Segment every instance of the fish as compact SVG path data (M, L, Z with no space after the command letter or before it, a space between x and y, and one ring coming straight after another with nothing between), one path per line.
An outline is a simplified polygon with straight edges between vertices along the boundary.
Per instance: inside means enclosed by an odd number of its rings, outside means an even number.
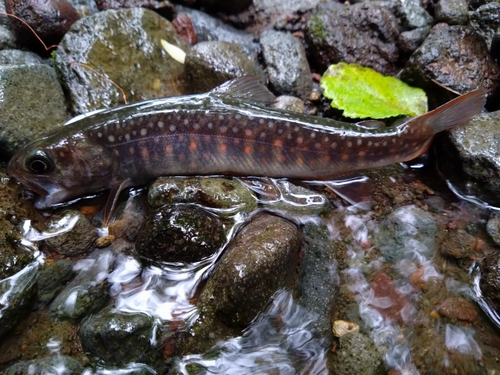
M109 216L113 211L121 191L129 187L144 185L160 176L217 175L242 176L260 176L301 180L330 180L343 174L411 160L425 152L437 133L469 122L485 105L486 91L481 88L463 95L431 111L393 127L375 126L361 122L356 124L271 108L269 104L275 100L275 96L254 77L241 77L227 82L207 93L150 100L110 109L103 109L75 117L63 126L33 142L13 156L8 165L8 173L36 194L35 208L42 209L83 196L110 189L104 216Z

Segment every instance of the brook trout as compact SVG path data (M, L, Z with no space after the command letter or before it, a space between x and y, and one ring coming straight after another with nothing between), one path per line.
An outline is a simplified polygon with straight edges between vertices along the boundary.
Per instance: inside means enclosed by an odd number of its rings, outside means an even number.
M394 127L372 129L359 125L269 108L264 106L276 98L255 78L243 77L228 82L206 94L151 100L112 109L99 110L70 120L66 125L32 143L13 157L8 166L8 173L38 195L35 206L40 209L84 195L111 189L107 211L111 211L121 190L127 187L145 184L159 176L170 175L226 175L282 177L306 180L327 180L346 172L378 167L413 159L426 151L435 133L466 123L481 110L485 103L485 91L480 89L461 96L432 111Z

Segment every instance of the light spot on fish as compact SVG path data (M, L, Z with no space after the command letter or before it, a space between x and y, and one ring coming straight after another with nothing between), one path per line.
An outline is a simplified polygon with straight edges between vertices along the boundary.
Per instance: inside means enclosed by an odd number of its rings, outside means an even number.
M169 126L169 130L172 132L174 132L176 130L176 126L173 124Z
M271 120L268 124L268 127L271 128L275 125L274 124Z
M317 143L316 142L314 146L316 149L320 149L322 145L320 145L322 144L318 142Z
M247 129L245 131L245 135L249 137L251 137L253 133L251 130Z
M261 132L260 134L260 138L265 138L266 137L266 133L265 132Z
M200 125L197 123L196 122L193 126L193 129L198 130L200 129Z
M290 122L286 121L288 122L285 122L285 127L288 127L286 128L290 127L291 123L290 125Z
M211 122L210 121L207 125L208 128L211 129L213 128L213 123Z
M335 142L334 141L331 145L331 148L334 149L337 147L337 143Z
M299 144L302 144L303 142L303 138L301 137L297 137L296 141L298 145Z
M159 121L158 124L158 126L160 129L164 127L164 123L161 121Z
M264 124L264 119L261 118L258 120L259 124Z
M223 115L219 115L219 120L224 120L224 116Z
M185 124L183 125L188 125L189 124L189 120L188 119L184 119L183 123Z
M220 131L221 133L225 133L227 131L227 127L223 125L223 126L220 127Z
M242 116L240 114L236 114L235 117L236 120L241 120Z
M140 135L142 136L146 136L147 134L147 130L146 128L142 128L140 131Z
M387 141L383 141L382 144L383 147L387 146Z
M110 142L114 142L115 141L115 137L112 135L110 135L109 134L108 139Z
M326 143L330 140L329 139L328 137L324 137L323 141Z
M233 133L237 133L239 131L238 127L234 126L232 129Z
M362 143L362 140L363 139L359 138L357 140L357 144L359 147Z
M351 145L353 145L351 141L349 141L348 140L347 145L349 148L353 146Z
M119 130L120 128L120 124L118 121L116 124L116 130Z
M126 136L124 136L127 141L131 140L130 139L130 134L128 133L126 134L124 135Z
M312 137L310 138L315 138L316 136L316 132L311 132L310 136Z
M133 136L136 136L137 135L137 131L135 130L133 130L132 133Z
M371 147L373 143L371 142L373 141L368 141L367 146L370 147Z
M97 135L100 139L103 135L101 132L98 132Z
M151 120L148 124L149 129L150 128L153 128L154 126L154 124Z

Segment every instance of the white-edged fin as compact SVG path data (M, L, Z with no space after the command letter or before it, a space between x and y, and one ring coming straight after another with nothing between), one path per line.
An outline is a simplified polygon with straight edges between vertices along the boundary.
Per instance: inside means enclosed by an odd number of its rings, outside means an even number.
M106 204L104 208L104 215L103 226L107 228L109 221L116 209L117 202L121 192L126 188L131 186L131 181L128 177L127 179L118 184L111 187Z
M226 97L235 98L262 104L268 104L274 101L277 98L262 84L261 84L258 77L244 76L226 82L210 91L210 95L220 97Z
M426 124L434 135L444 130L468 123L474 116L480 113L486 102L486 90L482 88L470 92L452 100L437 108L427 113L409 120L408 124L413 123L417 123L421 125Z

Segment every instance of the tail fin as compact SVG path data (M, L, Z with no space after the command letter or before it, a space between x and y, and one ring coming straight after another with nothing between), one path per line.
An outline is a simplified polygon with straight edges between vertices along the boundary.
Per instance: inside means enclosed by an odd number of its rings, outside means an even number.
M452 100L441 106L421 116L416 117L415 119L421 121L431 128L430 130L435 134L447 129L466 124L476 115L480 113L486 102L486 90L482 88L470 92Z

